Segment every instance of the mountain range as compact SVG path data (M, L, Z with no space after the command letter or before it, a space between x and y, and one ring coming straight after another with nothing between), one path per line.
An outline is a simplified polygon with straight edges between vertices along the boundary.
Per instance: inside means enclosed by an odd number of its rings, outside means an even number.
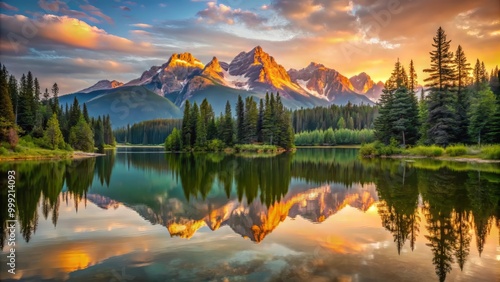
M189 53L174 54L161 66L152 66L138 77L126 83L117 81L101 80L94 85L80 91L60 97L60 104L72 103L75 96L81 104L88 102L87 106L91 115L103 112L110 114L113 126L117 127L155 117L180 117L181 110L187 100L199 103L206 98L212 105L216 114L223 112L227 100L234 106L239 94L244 98L252 95L257 98L264 98L266 92L279 93L285 106L292 109L303 107L327 106L331 104L344 105L349 102L355 104L374 104L380 96L383 86L382 82L375 83L368 74L364 73L348 78L337 71L322 64L312 62L306 67L299 70L293 69L287 70L259 46L247 52L240 52L230 63L219 61L216 56L206 65ZM129 107L130 118L123 118L123 114L120 115L118 108L130 106L130 92L139 92L140 103L150 105L147 100L154 99L155 107L167 112L144 116L138 107ZM152 93L156 94L157 98L152 98Z

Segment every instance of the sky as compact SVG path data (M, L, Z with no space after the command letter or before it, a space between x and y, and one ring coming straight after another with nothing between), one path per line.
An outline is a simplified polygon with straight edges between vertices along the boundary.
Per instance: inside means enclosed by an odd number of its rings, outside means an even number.
M500 0L456 1L450 0L243 0L206 1L202 0L151 0L147 1L99 0L2 0L0 4L0 62L17 77L30 71L38 78L43 89L57 82L62 93L71 93L92 85L102 79L117 80L127 82L138 77L152 66L164 64L173 53L189 52L206 64L215 56L221 61L229 62L242 51L248 51L259 45L287 69L302 69L312 62L321 63L349 77L364 71L376 81L387 80L397 58L406 66L413 59L421 84L427 75L421 71L430 66L429 52L433 50L432 39L441 25L451 42L451 52L461 45L469 61L473 66L477 59L485 62L488 71L500 64Z

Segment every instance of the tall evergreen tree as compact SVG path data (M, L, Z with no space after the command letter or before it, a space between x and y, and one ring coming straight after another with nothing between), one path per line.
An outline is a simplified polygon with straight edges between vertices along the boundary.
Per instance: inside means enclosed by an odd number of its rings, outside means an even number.
M244 131L244 137L243 142L248 144L257 141L257 134L258 112L257 105L251 96L245 99L245 103L244 124L243 123Z
M245 120L244 122L245 116L245 108L243 100L239 95L236 107L236 113L237 117L236 126L236 131L237 135L236 138L236 142L239 144L243 144L245 141Z
M476 91L479 91L481 84L482 80L481 65L479 59L477 59L473 70L473 78L474 86Z
M428 123L428 137L431 143L445 146L454 141L456 137L456 112L454 108L456 101L452 92L456 76L453 61L453 53L449 51L451 40L447 41L445 31L440 27L437 32L437 35L433 38L434 42L432 45L436 50L430 52L431 58L431 67L423 71L429 73L429 77L424 80L431 91L428 102L429 112L427 123Z
M64 141L62 133L60 128L58 119L56 114L54 113L47 123L47 128L45 132L44 133L44 139L46 143L51 149L55 149L62 148L64 145Z
M69 126L70 128L76 125L78 122L80 118L81 114L81 110L79 104L79 103L76 97L74 97L74 99L73 103L70 108L69 113Z
M264 103L262 99L260 99L259 104L259 109L257 127L257 142L263 142L263 128L264 110Z
M197 129L200 118L200 115L199 108L196 102L194 102L190 113L190 121L189 123L191 127L191 137L189 145L192 147L196 144L197 136Z
M487 126L495 116L496 105L495 96L489 87L486 83L481 83L481 89L474 98L471 104L469 133L473 141L477 142L480 145L483 141L480 139L484 138L484 135L488 136L488 132L489 128Z
M0 65L0 119L3 119L4 122L7 122L12 125L14 124L15 120L14 110L12 102L11 95L9 94L9 90L7 78L8 78L8 73L5 66Z
M104 129L103 122L101 118L101 116L99 116L97 120L98 121L95 121L93 126L94 138L94 144L98 149L104 148L104 143L105 145L104 138Z
M42 100L45 105L47 105L50 97L50 93L48 92L48 88L45 88L45 90L43 94L43 100Z
M231 106L228 100L225 107L225 112L224 119L225 120L221 121L223 123L222 128L222 141L228 146L232 146L233 144L233 134L234 136L233 121L231 107Z
M61 112L59 108L59 101L58 96L59 92L59 88L57 84L58 83L54 83L51 90L53 95L53 99L52 103L53 107L52 110L54 113L61 114Z
M417 88L418 84L417 78L418 78L414 65L413 60L410 61L409 71L408 84L408 88L410 92L415 92Z
M456 108L457 118L456 139L453 141L458 142L468 142L468 125L469 97L469 93L467 88L469 77L469 71L471 70L470 63L468 63L464 52L461 46L459 45L455 54L455 59L454 59L456 68L457 90Z
M191 113L191 106L189 100L186 100L185 104L183 117L182 124L181 137L183 145L189 147L191 146L191 134L192 136L191 127L191 123L190 125L191 119L190 115Z
M203 148L207 146L208 136L208 126L210 122L210 121L213 117L213 112L210 105L207 100L206 97L202 102L200 106L200 118L197 125L196 132L197 137L196 141L196 145L199 147Z
M33 110L33 82L28 83L27 77L23 74L20 81L20 86L18 106L18 124L24 132L25 134L29 134L33 128L34 124L34 118L35 118Z
M69 143L74 149L83 151L88 152L92 152L94 149L94 135L91 128L85 121L81 114L80 117L76 125L71 128L70 131Z
M431 58L431 64L430 68L424 70L424 72L429 73L429 77L424 80L431 91L440 91L451 90L455 80L455 71L453 63L453 53L449 49L451 40L447 40L445 32L440 26L436 35L433 39L434 43L431 45L436 49L430 52Z
M500 143L500 84L499 86L500 78L500 72L497 66L494 70L491 76L490 81L490 86L492 90L495 95L495 99L496 103L495 110L493 114L486 125L487 130L486 137L486 141L490 143Z
M11 100L15 117L15 123L17 124L18 101L19 97L19 91L17 81L14 75L10 75L8 85L8 90L11 97Z
M90 124L90 119L88 111L86 104L85 102L83 105L83 116L86 122Z
M272 131L273 118L272 114L273 110L270 98L269 93L266 93L265 100L264 111L262 129L262 136L263 142L268 143L270 143L271 139Z

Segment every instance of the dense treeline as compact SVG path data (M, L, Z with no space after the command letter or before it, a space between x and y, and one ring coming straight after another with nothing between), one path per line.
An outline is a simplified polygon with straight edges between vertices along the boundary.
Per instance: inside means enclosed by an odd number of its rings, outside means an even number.
M86 151L93 151L95 146L103 148L105 144L114 144L114 139L111 129L111 124L109 116L96 119L90 119L85 105L81 108L76 98L71 106L63 108L59 103L58 96L60 90L56 82L51 88L52 98L47 87L40 101L41 91L38 79L30 73L22 75L18 84L16 77L9 74L5 66L0 65L0 142L7 142L15 152L19 136L26 136L38 146L49 149L64 149L69 150L74 149Z
M500 73L497 66L488 76L484 63L477 60L474 68L468 63L463 48L459 45L455 53L450 51L450 44L451 40L447 40L444 30L440 27L433 39L430 68L423 70L430 75L424 80L428 89L428 96L422 90L420 102L417 99L415 89L417 76L412 62L410 61L409 74L398 60L391 76L386 83L380 102L380 114L375 121L376 139L386 144L393 142L405 145L424 144L428 145L433 144L444 146L455 143L500 143L500 89L499 85Z
M375 141L374 134L374 130L366 129L359 130L345 129L343 128L334 130L330 128L326 130L318 130L301 132L295 135L295 145L300 146L308 146L331 145L337 145L358 144L369 143Z
M154 144L163 144L165 140L172 132L174 128L181 129L182 123L182 119L158 119L154 120L146 121L124 127L114 130L114 135L118 143L143 144L143 145Z
M185 105L181 131L175 128L165 141L166 148L173 151L188 150L218 150L238 144L252 144L256 143L274 145L287 149L293 148L294 137L291 120L290 112L284 108L279 93L275 95L266 93L266 97L258 103L251 97L247 97L244 101L240 95L236 105L236 119L233 118L230 102L226 102L225 113L216 118L212 107L205 98L199 107L196 102L192 105L188 100Z
M330 128L335 129L340 129L344 128L357 130L373 128L373 124L376 116L378 113L378 109L376 106L362 105L354 105L349 102L348 104L344 106L332 105L328 107L318 107L307 109L301 109L293 111L292 115L293 121L293 127L296 132L319 130L326 130Z

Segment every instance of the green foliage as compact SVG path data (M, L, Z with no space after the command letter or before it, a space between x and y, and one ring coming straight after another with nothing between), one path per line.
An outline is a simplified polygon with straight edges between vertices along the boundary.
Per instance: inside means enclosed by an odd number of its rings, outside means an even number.
M44 137L43 140L47 146L51 149L55 149L62 148L64 145L64 140L59 126L59 122L55 113L54 113L47 123L47 128L44 133Z
M415 144L419 138L419 130L420 124L418 103L414 92L409 90L409 80L413 85L415 82L415 74L412 72L412 78L408 79L405 70L398 60L395 65L392 75L386 83L380 101L380 114L375 121L375 135L378 141L388 144L392 138L404 145L409 144ZM414 71L412 63L409 68Z
M453 146L448 146L445 151L448 156L461 156L467 154L468 150L466 146L465 148L465 145L451 145Z
M360 156L365 157L371 157L379 155L375 145L374 143L368 143L362 145L359 152Z
M292 119L292 124L293 128L296 133L307 131L335 129L339 129L339 124L346 126L346 121L352 129L360 130L363 129L371 129L373 126L374 119L378 111L378 107L363 104L361 105L354 105L350 103L346 105L331 105L327 107L323 107L307 108L295 110L291 113ZM339 122L342 118L345 122Z
M385 144L379 141L371 142L373 143L363 144L361 147L359 155L362 157L387 156L399 154L400 154L404 151L398 146L398 142L395 139L391 139L389 145L385 145Z
M207 147L209 151L213 152L217 152L222 151L225 149L225 144L222 140L216 139L212 139L214 140L210 140Z
M94 149L94 136L91 128L85 121L84 117L81 115L79 120L77 124L70 129L70 133L69 142L74 149L83 151L88 152L92 152Z
M169 135L170 135L174 128L181 130L182 126L182 120L178 119L157 119L155 120L145 121L135 124L117 129L113 133L118 143L140 144L144 145L155 144L162 144Z
M368 143L374 141L374 131L368 129L358 130L342 129L334 130L331 128L325 131L321 130L308 131L297 133L295 136L295 145L300 146L305 146L336 145L347 145Z
M274 145L266 145L248 144L238 144L234 146L235 151L238 152L263 152L274 153L278 151L278 147Z
M486 159L496 160L500 160L500 145L488 145L482 147L481 152L482 157Z
M165 149L168 151L181 151L182 149L182 140L180 131L175 128L174 128L171 134L166 138L165 143Z
M491 121L495 115L496 107L497 107L494 93L491 90L485 83L481 83L478 91L473 99L471 106L470 115L470 120L469 133L473 141L477 141L478 144L482 144L481 143L482 136L487 135L488 131L487 124L491 122Z
M407 149L408 154L416 156L436 157L441 156L444 154L445 150L441 147L434 145L430 146L417 146L413 148Z

